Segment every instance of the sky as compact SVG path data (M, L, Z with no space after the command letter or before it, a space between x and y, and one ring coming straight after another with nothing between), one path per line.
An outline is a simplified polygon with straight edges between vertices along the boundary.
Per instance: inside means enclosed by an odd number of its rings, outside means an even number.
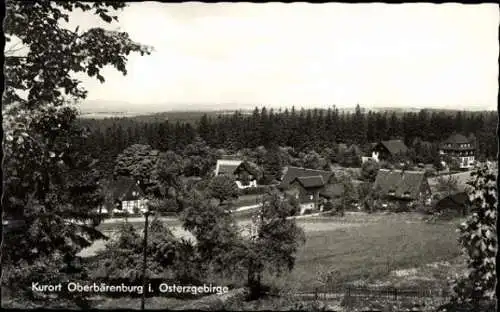
M264 105L271 107L331 107L352 107L358 103L363 107L393 107L473 109L497 109L499 43L498 45L499 6L492 4L465 5L461 4L343 4L223 3L211 4L191 2L179 3L137 2L119 12L119 22L105 27L128 32L132 39L154 47L155 51L149 56L131 55L129 59L127 77L111 68L104 70L105 84L79 75L88 91L88 100L128 102L138 107L161 103L167 109L214 107L222 109L247 108ZM82 13L75 13L71 23L82 29L104 25L96 18Z

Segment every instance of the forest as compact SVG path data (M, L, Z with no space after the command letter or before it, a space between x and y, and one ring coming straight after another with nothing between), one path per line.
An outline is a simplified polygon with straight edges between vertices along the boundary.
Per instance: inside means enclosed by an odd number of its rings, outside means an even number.
M431 142L435 150L440 143L453 133L461 133L467 136L473 135L477 141L478 159L490 159L495 157L497 152L497 114L493 112L458 111L453 113L433 110L422 110L417 113L389 111L381 112L365 111L358 105L353 113L341 111L334 106L326 110L316 109L288 109L276 111L265 107L257 108L249 115L237 111L232 114L204 114L195 122L160 120L148 120L133 118L79 119L79 123L89 130L89 136L82 148L100 160L100 169L107 173L112 167L117 155L130 145L137 144L146 144L160 151L170 150L182 154L183 150L198 137L205 141L210 148L221 149L228 155L242 149L251 149L261 146L267 148L279 146L293 148L295 153L321 152L327 149L335 149L338 144L343 143L347 145L356 144L366 153L363 147L370 143L397 138L403 139L407 146L413 147L415 139Z

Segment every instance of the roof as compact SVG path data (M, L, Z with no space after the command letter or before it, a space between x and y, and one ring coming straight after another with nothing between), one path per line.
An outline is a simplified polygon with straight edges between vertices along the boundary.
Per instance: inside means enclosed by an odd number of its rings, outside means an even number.
M458 134L453 134L447 139L442 143L462 144L465 144L470 143L468 137L467 139L464 135Z
M474 150L475 146L475 139L471 140L468 139L468 138L461 134L453 134L440 144L440 148L442 149L449 150L449 149L454 150ZM461 146L464 144L470 144L470 146L465 145ZM451 144L451 146L445 146L449 144Z
M134 179L130 177L119 176L115 179L111 180L108 185L108 189L113 200L118 200L120 201L130 199L134 199L138 196L133 196L132 192L137 192L139 196L143 196L142 190L139 187Z
M439 179L442 178L448 179L450 176L457 180L457 187L460 192L466 191L466 190L470 188L470 186L466 183L472 179L471 171L465 171L467 172L462 172L454 174L448 175L443 175L435 177L428 178L428 182L432 192L436 192L436 188L439 182Z
M399 198L408 198L413 199L417 198L421 188L422 183L426 182L424 171L410 171L394 170L380 169L376 177L374 184L374 188L380 189L382 195L390 195Z
M333 184L330 184L325 186L325 187L321 192L320 190L320 195L327 198L333 198L342 196L342 195L344 191L344 187L342 183L337 183Z
M235 169L233 172L237 170L238 169L243 169L247 171L255 177L257 177L261 176L262 172L259 166L256 164L252 162L248 161L242 161Z
M290 167L285 167L285 172L280 185L281 188L285 188L289 186L290 183L298 177L305 177L318 176L318 175L322 176L324 182L327 184L331 177L334 173L332 171L318 170L304 168L296 167L288 166Z
M215 171L215 175L227 174L232 175L237 167L242 163L242 160L232 160L218 159L217 162Z
M386 141L381 141L380 144L386 148L389 152L391 155L404 154L408 152L408 148L407 147L403 142L402 140L390 140Z
M434 207L444 209L449 208L447 209L458 207L456 206L462 207L467 206L468 196L466 192L460 192L448 196L443 198L436 203Z
M290 183L297 181L305 188L315 188L322 187L325 185L325 181L321 175L320 175L315 176L297 177Z

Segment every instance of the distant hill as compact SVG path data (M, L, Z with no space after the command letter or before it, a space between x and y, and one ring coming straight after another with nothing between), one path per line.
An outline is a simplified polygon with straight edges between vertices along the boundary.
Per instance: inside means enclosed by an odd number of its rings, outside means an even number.
M79 108L82 118L89 118L98 119L115 117L134 118L145 121L166 120L174 121L179 120L185 121L196 120L206 113L210 115L231 114L237 111L244 113L251 113L255 107L262 108L263 105L252 105L248 104L242 105L226 103L227 104L219 104L215 103L211 104L174 104L170 103L136 104L123 101L88 100L79 104ZM423 108L403 107L373 107L361 106L364 112L371 110L373 112L386 112L390 113L394 112L399 115L408 112L418 113ZM429 112L442 112L446 114L454 114L462 110L431 108L424 108ZM355 111L355 107L336 107L341 112L349 113ZM297 111L301 110L301 106L295 106ZM472 111L480 112L478 110L467 110ZM285 111L284 106L280 110ZM327 110L324 108L318 108L321 110ZM281 108L274 108L276 111Z

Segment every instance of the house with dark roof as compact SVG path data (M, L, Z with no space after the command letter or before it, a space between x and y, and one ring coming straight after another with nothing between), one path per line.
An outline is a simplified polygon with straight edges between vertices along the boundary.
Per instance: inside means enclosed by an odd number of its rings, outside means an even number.
M417 202L415 201L429 202L431 194L430 188L424 172L420 171L412 171L396 170L380 169L377 174L373 187L378 196L383 199L407 202Z
M147 200L144 193L135 180L129 177L117 177L110 180L104 187L105 202L103 206L99 208L101 213L109 213L128 212L129 214L133 214L146 211Z
M243 161L236 168L233 172L233 174L236 178L236 182L239 188L242 189L250 187L257 187L257 182L263 177L263 172L259 166L252 162L248 161Z
M372 159L379 161L382 160L389 160L395 157L400 156L404 156L408 154L409 150L402 140L389 140L387 141L382 141L378 143L373 147L372 152Z
M285 168L285 172L280 185L278 187L287 194L292 196L299 200L301 208L301 214L303 214L305 210L321 210L324 198L328 199L333 197L333 193L329 192L334 181L334 173L331 171L317 170L290 166Z
M228 159L218 159L217 162L215 172L215 176L222 175L233 177L236 181L237 186L241 189L252 187L257 187L257 182L262 176L262 171L259 166L252 162L244 160Z
M475 160L475 152L476 148L475 143L473 139L469 140L468 138L463 135L455 133L447 139L440 144L439 153L443 158L446 156L450 157L457 162L460 169L470 169L474 166Z
M303 214L305 210L319 210L320 199L319 196L320 191L324 188L325 182L322 176L318 175L319 176L296 177L290 184L290 186L287 192L290 195L295 196L295 198L299 200L301 207L301 214Z
M243 162L242 160L228 159L218 159L216 165L215 172L215 176L221 175L234 176L234 172L237 167Z
M304 168L300 167L289 166L284 168L284 172L279 187L282 189L286 189L293 180L298 177L321 176L326 183L330 183L334 175L333 171L320 170Z
M468 207L468 196L466 192L457 192L457 193L449 195L441 199L435 203L434 207L434 211L442 213L445 213L457 216L465 216L468 212L469 208Z

